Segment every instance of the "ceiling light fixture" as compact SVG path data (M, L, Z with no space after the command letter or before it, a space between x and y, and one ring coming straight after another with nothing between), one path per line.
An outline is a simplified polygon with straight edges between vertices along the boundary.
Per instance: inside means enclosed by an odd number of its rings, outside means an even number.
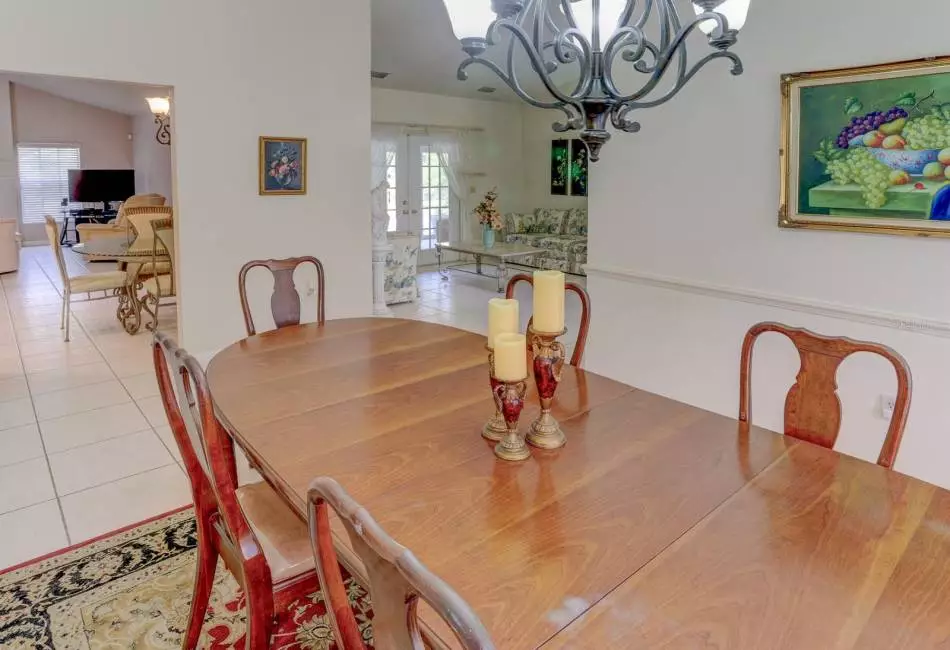
M478 63L494 72L523 100L532 106L563 111L565 119L552 125L556 132L581 130L580 138L587 144L591 161L598 161L601 147L612 137L607 130L608 117L614 128L631 134L640 130L640 124L628 116L634 111L657 106L671 99L708 63L721 57L732 61L731 74L740 75L743 70L740 58L729 50L737 41L738 31L746 19L751 0L692 0L695 16L680 17L675 0L499 0L444 0L455 33L468 57L459 67L458 78L463 81L468 78L467 68ZM515 55L522 51L551 99L538 99L523 89L515 68ZM685 40L696 28L706 33L713 51L689 66ZM484 57L489 48L500 43L504 32L510 32L504 66ZM638 88L625 91L616 76L624 63L626 69L644 76ZM574 72L572 91L563 90L564 84L551 78L556 69L569 66ZM671 83L657 90L666 76Z
M158 126L156 134L156 140L163 145L170 145L171 141L169 113L170 115L170 99L167 97L150 97L152 98L145 98L150 110L155 117L155 122Z

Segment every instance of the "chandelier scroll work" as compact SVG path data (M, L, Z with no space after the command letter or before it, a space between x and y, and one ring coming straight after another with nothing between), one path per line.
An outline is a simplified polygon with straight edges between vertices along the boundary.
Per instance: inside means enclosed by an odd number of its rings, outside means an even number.
M714 10L727 0L692 0L696 8L685 21L677 13L674 0L627 0L612 33L602 43L599 29L601 1L593 0L593 19L589 38L580 27L573 6L577 0L492 0L497 17L490 25L484 38L461 38L462 49L469 56L458 67L458 79L468 80L468 68L477 65L490 69L520 98L534 107L561 111L565 118L552 124L554 132L579 131L594 163L599 159L601 149L612 136L607 129L608 121L618 132L637 133L641 125L629 116L635 111L658 106L672 99L701 70L717 58L731 61L731 75L743 73L742 60L729 49L737 42L738 30L730 28L727 16ZM519 52L525 55L550 98L546 100L534 96L525 89L516 70L516 56ZM686 40L702 25L713 51L690 65ZM622 64L643 76L640 88L624 90L616 76ZM565 90L554 81L553 74L566 65L575 69L577 78L572 90ZM494 46L501 44L506 33L511 35L503 66L483 56ZM666 79L672 80L660 93L656 91ZM650 28L655 35L653 40L646 34Z

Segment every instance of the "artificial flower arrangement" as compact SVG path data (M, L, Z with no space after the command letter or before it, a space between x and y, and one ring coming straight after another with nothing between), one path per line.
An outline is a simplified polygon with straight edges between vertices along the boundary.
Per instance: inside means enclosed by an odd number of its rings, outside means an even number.
M497 190L493 188L492 190L488 191L482 201L475 207L474 212L478 219L479 224L486 228L500 231L503 227L503 222L502 215L496 206L496 202L498 198Z

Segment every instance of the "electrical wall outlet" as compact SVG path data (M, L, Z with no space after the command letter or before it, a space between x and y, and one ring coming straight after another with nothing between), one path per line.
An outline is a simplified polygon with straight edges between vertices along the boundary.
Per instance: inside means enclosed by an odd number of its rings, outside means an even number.
M880 416L884 419L889 420L893 417L896 398L890 395L880 395Z

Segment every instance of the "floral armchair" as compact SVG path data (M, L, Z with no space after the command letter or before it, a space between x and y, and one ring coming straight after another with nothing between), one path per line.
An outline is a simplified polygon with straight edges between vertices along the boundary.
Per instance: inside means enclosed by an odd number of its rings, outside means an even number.
M393 245L393 250L387 257L385 272L385 299L387 305L409 302L413 302L418 298L417 269L419 246L419 236L414 233L389 233L389 242Z
M531 213L510 213L505 215L505 241L509 243L521 243L545 250L545 253L519 260L519 263L546 269L553 269L579 275L585 275L583 266L587 263L587 240L588 214L585 208L563 210L540 208Z

